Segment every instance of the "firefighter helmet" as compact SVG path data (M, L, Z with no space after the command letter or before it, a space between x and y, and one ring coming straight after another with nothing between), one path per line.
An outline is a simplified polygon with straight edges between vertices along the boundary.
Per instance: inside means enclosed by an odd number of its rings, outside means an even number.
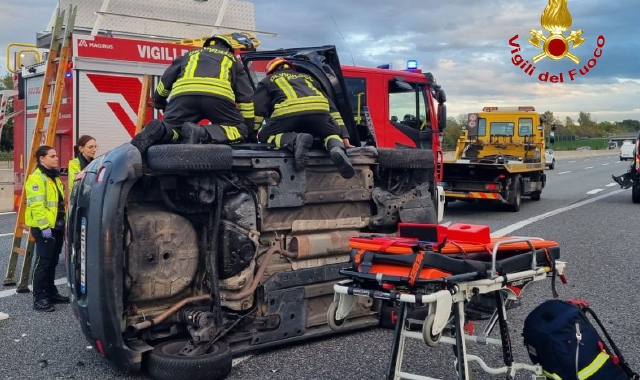
M226 36L218 34L216 34L207 39L203 44L203 47L207 47L211 45L211 44L215 42L219 42L221 43L226 47L227 47L229 51L233 52L234 50L233 45L230 39Z
M285 68L295 69L294 65L289 61L282 57L277 57L268 62L268 63L266 67L266 74L268 75L275 71L278 68L282 66Z

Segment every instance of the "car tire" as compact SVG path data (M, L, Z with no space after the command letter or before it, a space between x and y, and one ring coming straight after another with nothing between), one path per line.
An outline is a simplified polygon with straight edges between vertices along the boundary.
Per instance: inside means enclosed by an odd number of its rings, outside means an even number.
M221 380L226 378L232 369L232 353L229 347L225 344L221 342L214 343L211 348L211 352L203 355L190 357L179 355L180 350L184 347L189 339L179 339L175 340L167 341L155 345L153 350L149 352L146 362L146 368L148 373L153 379L160 380Z
M521 176L517 175L513 177L513 189L509 193L507 198L508 202L505 206L506 209L511 212L519 212L521 203Z
M233 166L233 150L229 145L211 144L198 145L190 144L169 144L167 145L158 145L150 147L147 152L147 166L151 169L161 171L200 171L223 170L230 170Z
M555 166L555 158L549 166L549 169L552 170L554 170Z
M381 169L433 169L435 166L434 162L433 151L422 149L402 149L378 148L378 161Z
M640 185L637 184L632 187L632 202L635 204L639 204L640 202Z

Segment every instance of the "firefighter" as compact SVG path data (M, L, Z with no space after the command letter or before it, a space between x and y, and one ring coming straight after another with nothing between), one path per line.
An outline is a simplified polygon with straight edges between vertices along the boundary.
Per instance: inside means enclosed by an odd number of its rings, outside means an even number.
M52 147L44 145L38 148L36 152L37 168L28 178L24 185L26 198L25 223L29 227L35 242L35 248L36 260L33 278L33 307L36 311L47 312L54 311L54 304L69 303L69 298L59 294L54 282L55 272L64 241L65 215L64 188L59 176L58 167L59 160L56 152Z
M322 138L324 146L343 177L350 178L355 175L355 171L346 154L345 147L352 147L349 141L349 134L338 111L331 101L321 90L320 86L312 76L298 72L291 62L281 57L277 57L269 62L266 67L266 77L258 83L254 100L256 117L268 118L266 125L259 130L258 141L265 143L273 143L278 147L285 147L294 153L296 170L302 170L306 167L308 159L308 151L312 145L314 136Z
M78 138L77 144L74 147L74 154L75 158L68 163L68 191L70 195L76 177L95 157L98 146L94 137L87 135L83 135Z
M130 142L143 153L152 145L174 141L189 143L235 143L243 141L248 136L248 126L252 126L254 121L253 90L247 74L242 65L233 54L233 45L227 37L222 35L214 35L205 41L202 48L197 48L178 58L167 68L153 94L154 107L164 110L163 121L153 120ZM212 124L200 127L196 123L206 118Z

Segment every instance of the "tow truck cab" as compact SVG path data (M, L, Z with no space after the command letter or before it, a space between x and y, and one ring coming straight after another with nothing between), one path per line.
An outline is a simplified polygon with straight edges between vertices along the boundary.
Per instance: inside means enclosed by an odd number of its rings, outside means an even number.
M366 106L351 107L351 97L360 94L348 89L334 46L271 52L254 52L241 57L255 86L261 67L276 54L290 59L299 71L315 77L339 110L356 148L347 150L357 174L349 180L342 178L321 146L310 151L309 165L302 171L295 170L291 153L266 144L208 145L171 144L154 146L143 156L128 142L95 159L77 178L70 197L67 231L67 272L72 311L84 334L98 352L125 372L136 373L144 368L154 379L223 379L230 372L232 356L331 334L333 285L341 279L338 271L348 265L350 255L349 238L363 234L395 234L399 222L436 223L438 219L434 199L436 194L434 145L437 135L419 127L429 125L437 130L437 120L427 91L435 91L425 80L413 82L385 76L366 75ZM379 325L385 305L378 301L359 303L340 331L345 331ZM379 126L358 123L377 113L372 108L386 80L389 90L389 109L418 117L400 121L379 119ZM390 131L389 125L403 130L413 148L392 149L376 146L377 139ZM424 104L407 102L402 108L395 98L405 93L424 96Z

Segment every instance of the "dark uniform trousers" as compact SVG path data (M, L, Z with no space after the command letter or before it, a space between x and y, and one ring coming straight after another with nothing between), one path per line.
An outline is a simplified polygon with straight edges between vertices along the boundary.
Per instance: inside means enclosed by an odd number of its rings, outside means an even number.
M50 298L58 294L58 290L54 284L56 268L58 264L59 258L64 242L64 231L60 230L52 229L52 237L48 239L43 238L41 230L36 227L31 227L31 233L35 240L35 248L36 260L33 278L33 292L34 302Z
M323 144L325 148L330 149L329 143L331 139L342 144L341 134L341 130L337 123L332 118L329 113L306 113L304 114L294 114L290 116L270 119L264 127L259 130L258 135L258 140L263 143L272 143L279 147L284 146L293 147L296 137L298 133L308 133L315 137L324 139Z
M178 134L176 130L180 129L185 122L197 123L205 119L210 121L211 125L204 126L214 142L223 143L228 143L245 138L248 133L248 128L235 103L228 100L212 96L194 95L182 95L171 100L167 105L163 117L163 121L167 130L167 135L175 139Z

